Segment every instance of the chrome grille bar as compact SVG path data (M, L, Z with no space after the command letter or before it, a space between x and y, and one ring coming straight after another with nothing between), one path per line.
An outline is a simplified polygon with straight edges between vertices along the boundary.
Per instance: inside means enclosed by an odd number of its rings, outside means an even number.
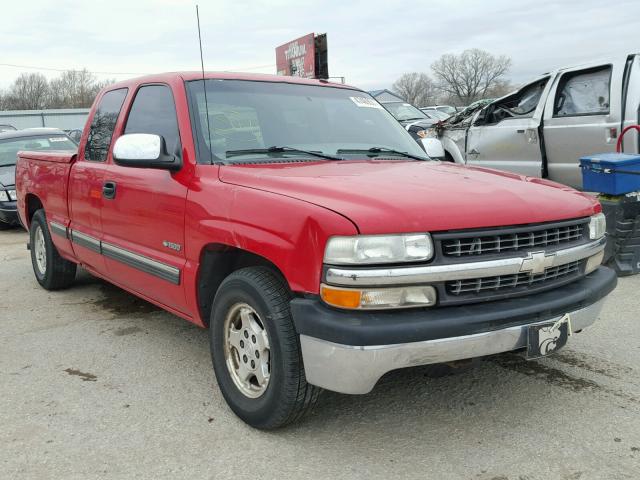
M334 285L347 286L376 286L420 284L456 280L472 279L526 273L521 270L526 256L518 256L493 260L477 261L439 265L429 265L376 268L354 268L328 267L325 275L326 283ZM546 267L555 267L563 265L590 257L602 251L606 243L606 237L576 246L547 253L552 254L551 264Z

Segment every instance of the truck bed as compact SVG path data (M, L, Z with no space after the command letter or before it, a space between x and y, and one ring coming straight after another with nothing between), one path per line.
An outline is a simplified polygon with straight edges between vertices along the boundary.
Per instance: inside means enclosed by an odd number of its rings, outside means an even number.
M68 201L68 184L71 167L76 158L76 154L64 151L55 152L19 151L16 169L16 190L23 193L18 195L18 211L24 225L28 227L28 218L24 217L28 210L28 205L24 204L30 200L27 192L38 197L45 208L48 221L55 221L68 227L69 220Z

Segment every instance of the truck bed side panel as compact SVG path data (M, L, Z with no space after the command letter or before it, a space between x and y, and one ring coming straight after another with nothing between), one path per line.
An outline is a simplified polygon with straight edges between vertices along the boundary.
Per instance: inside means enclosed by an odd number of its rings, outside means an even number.
M69 225L70 219L68 205L68 184L70 171L76 156L75 153L63 152L19 152L16 170L16 186L18 194L18 211L24 225L28 228L30 224L29 211L29 202L32 197L36 197L42 204L45 210L50 232L52 221L66 229ZM52 239L60 254L67 259L76 260L70 242L65 236L51 233Z

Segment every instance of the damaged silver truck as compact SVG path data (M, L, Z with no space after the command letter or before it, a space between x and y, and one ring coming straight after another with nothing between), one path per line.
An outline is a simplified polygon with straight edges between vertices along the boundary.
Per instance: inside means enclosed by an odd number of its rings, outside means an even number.
M617 137L625 126L640 123L640 54L631 54L569 68L564 68L545 74L514 92L496 100L472 105L443 124L439 131L447 160L459 163L484 166L552 180L578 188L583 187L578 158L585 155L615 151ZM640 134L624 136L623 151L629 153L640 153Z

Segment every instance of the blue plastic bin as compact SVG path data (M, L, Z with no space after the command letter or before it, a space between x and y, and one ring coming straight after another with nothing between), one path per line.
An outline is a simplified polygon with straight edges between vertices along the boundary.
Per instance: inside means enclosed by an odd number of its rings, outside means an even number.
M583 182L583 190L587 191L604 193L611 195L620 195L636 191L640 191L640 154L606 153L582 157L580 160Z

